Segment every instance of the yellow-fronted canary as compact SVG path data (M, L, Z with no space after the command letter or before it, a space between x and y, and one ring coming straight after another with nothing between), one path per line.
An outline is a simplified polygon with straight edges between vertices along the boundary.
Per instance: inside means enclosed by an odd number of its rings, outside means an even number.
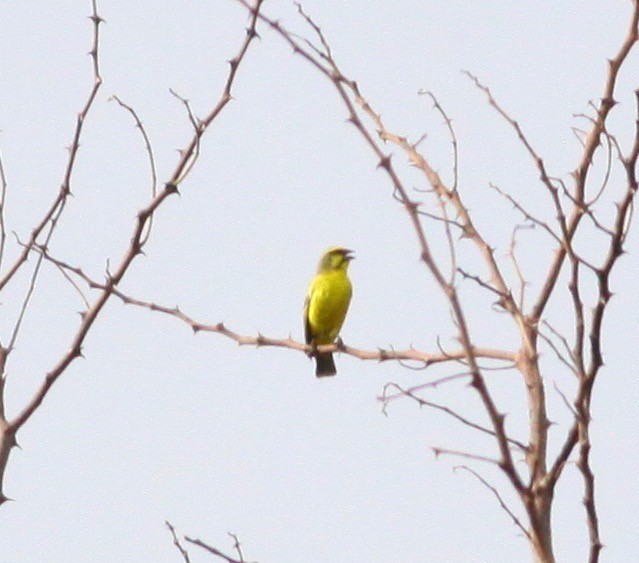
M319 263L317 273L310 283L304 309L305 338L307 344L316 345L324 345L333 344L341 329L348 309L352 294L352 286L347 274L349 263L354 257L353 251L340 247L331 247L322 256ZM317 377L336 375L336 369L332 353L328 352L315 352Z

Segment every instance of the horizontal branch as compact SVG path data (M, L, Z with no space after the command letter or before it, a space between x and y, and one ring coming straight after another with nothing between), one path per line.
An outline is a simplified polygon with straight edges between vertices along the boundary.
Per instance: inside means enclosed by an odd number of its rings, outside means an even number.
M437 447L432 447L431 449L437 458L438 457L444 455L459 457L475 461L478 461L491 464L498 466L502 466L499 460L480 455L475 454L459 450L455 450Z
M241 346L249 346L262 347L266 346L293 349L309 354L315 351L326 352L341 352L362 360L389 361L387 360L421 362L425 368L434 364L465 360L468 352L464 349L428 353L411 348L403 350L388 349L366 350L345 345L341 340L334 344L313 347L290 338L276 338L265 336L259 333L255 336L238 333L228 328L223 322L207 323L197 320L183 312L178 306L170 307L138 299L125 294L114 286L97 282L81 269L70 265L53 257L44 248L36 247L45 259L63 271L69 272L79 277L92 289L104 291L108 288L112 295L120 299L124 304L132 305L174 317L187 324L195 332L210 332L219 334L232 340ZM474 357L512 363L517 362L515 353L505 350L473 346Z

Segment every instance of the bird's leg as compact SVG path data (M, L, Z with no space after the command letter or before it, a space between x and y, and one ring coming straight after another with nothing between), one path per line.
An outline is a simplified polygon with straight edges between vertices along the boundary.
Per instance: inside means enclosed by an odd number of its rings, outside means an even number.
M340 336L338 336L335 342L336 350L339 351L345 351L346 346Z
M309 358L314 358L317 354L317 345L315 339L312 339L310 343L308 343L311 347L311 349L307 354Z

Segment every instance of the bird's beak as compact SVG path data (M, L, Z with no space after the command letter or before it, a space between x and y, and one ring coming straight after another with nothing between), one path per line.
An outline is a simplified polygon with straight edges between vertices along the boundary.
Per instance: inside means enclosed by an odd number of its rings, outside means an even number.
M354 252L355 251L349 250L345 250L344 254L344 258L346 261L350 261L354 259L355 259Z

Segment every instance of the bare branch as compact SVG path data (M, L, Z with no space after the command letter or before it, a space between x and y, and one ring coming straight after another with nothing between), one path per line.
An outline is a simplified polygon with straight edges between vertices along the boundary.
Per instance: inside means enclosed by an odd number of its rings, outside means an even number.
M132 107L125 103L117 96L113 95L111 99L115 100L121 107L128 111L133 118L137 128L142 136L146 152L148 157L151 177L151 197L154 198L157 194L157 187L158 183L157 172L154 155L150 139L144 126L136 111ZM152 229L153 217L149 217L148 227L139 244L143 247L149 239Z
M174 526L167 520L165 523L169 530L172 536L173 543L181 554L183 559L185 563L190 563L190 559L187 551L183 547L180 542L176 534Z
M555 390L560 396L561 397L564 404L576 419L578 415L576 411L569 401L565 394L560 390L556 383L557 382L553 382L553 386Z
M532 540L529 532L514 513L508 506L503 499L503 498L496 488L486 481L479 473L467 466L463 465L461 466L457 466L452 469L456 470L459 469L467 471L480 481L486 488L492 492L497 499L500 506L510 517L515 525L519 528L526 538L530 541Z
M439 102L435 95L431 91L425 92L420 90L418 94L427 94L432 100L434 109L440 113L448 130L450 137L453 155L453 162L452 167L453 181L451 191L457 191L459 179L459 163L458 144L456 134L450 118ZM456 280L457 266L457 261L456 248L453 239L446 205L446 201L440 191L436 191L437 197L445 227L445 231L448 243L451 266L449 284L454 285ZM416 151L417 144L413 145Z
M413 390L405 389L395 383L388 383L384 388L384 394L391 387L395 388L400 396L402 395L415 401L421 406L425 406L447 414L463 424L471 428L492 436L496 437L495 431L473 422L458 413L453 409L424 399L414 394ZM516 446L521 452L528 452L528 447L519 441L506 436L507 443ZM384 409L390 399L382 396L381 400L384 404ZM398 395L393 395L392 398L394 398ZM442 380L436 383L440 383L444 380ZM422 388L425 386L417 386Z
M503 191L496 185L491 182L489 185L493 189L500 195L506 199L512 204L514 208L522 214L526 220L535 225L540 227L550 235L554 240L560 244L562 244L562 240L560 236L556 234L548 224L535 217L529 212L514 198L509 194Z
M479 276L472 274L461 268L458 268L457 271L461 274L464 279L468 279L473 281L479 286L484 289L486 289L497 295L499 297L500 303L511 295L510 292L504 293L479 277Z
M598 296L592 315L588 340L590 344L590 363L581 377L575 405L575 420L557 457L548 476L548 481L551 488L556 483L575 446L580 444L578 465L584 481L584 497L590 541L589 562L596 563L602 547L594 495L595 483L589 460L591 446L589 436L591 396L595 380L603 361L601 345L602 324L607 305L612 294L609 287L609 279L614 265L623 252L623 245L637 190L637 159L639 155L639 118L635 141L628 157L623 159L627 180L626 192L616 206L616 216L607 255L601 267L595 270L598 287ZM575 198L579 203L584 200L586 179L591 167L594 153L605 130L606 120L610 111L615 104L614 93L620 68L639 37L639 0L634 0L634 7L627 35L616 57L610 61L603 97L591 130L586 140L584 153L575 174L576 185ZM556 258L537 307L542 309L556 281L564 256L559 253ZM581 215L575 210L569 226L569 233L574 233ZM577 269L573 265L573 287ZM637 91L638 108L636 113L639 117L639 91Z
M44 248L48 246L66 203L66 199L70 191L71 176L73 172L84 122L92 106L102 82L99 67L99 25L103 20L97 13L97 0L92 1L93 12L91 18L94 28L92 48L90 52L93 61L94 83L87 100L77 119L74 138L69 151L69 157L61 189L53 205L40 224L32 233L29 243L23 246L23 251L10 270L0 282L0 291L9 280L10 280L27 258L40 233L48 226L43 244ZM9 355L14 348L17 339L29 304L35 289L43 258L39 256L30 277L30 281L7 346L6 350ZM4 201L4 173L3 175L3 203ZM4 222L1 229L4 235ZM4 237L1 242L4 244Z
M72 142L69 148L69 155L62 183L57 195L42 219L33 230L22 252L0 280L0 292L26 261L31 250L47 226L49 230L46 236L44 244L47 245L66 205L67 199L71 192L71 182L80 145L80 140L84 129L84 125L102 84L102 78L100 74L99 55L99 41L100 37L99 26L104 20L98 15L97 0L92 0L92 14L90 18L93 24L93 38L92 47L89 53L92 59L93 71L93 85L84 106L77 116L75 131ZM24 302L29 302L27 297ZM34 277L37 278L37 270Z
M433 92L420 90L417 94L424 94L429 96L433 102L433 107L440 113L449 132L453 154L453 163L452 167L453 177L453 181L451 189L455 192L458 188L459 170L459 161L458 144L456 134L450 118L439 102Z
M557 357L565 366L569 368L572 373L579 376L579 372L570 359L569 359L560 351L552 340L547 336L540 331L537 332L539 336L553 351ZM572 356L572 353L569 355Z
M194 152L202 135L231 99L230 93L238 68L251 42L257 35L255 28L259 8L263 0L255 0L254 15L238 53L232 61L222 95L216 105L202 122L183 151L182 156L165 186L137 215L129 245L113 273L108 273L107 282L101 286L98 296L88 309L83 312L80 325L71 342L68 349L46 375L42 383L28 403L11 422L2 421L0 440L0 477L3 473L11 450L15 443L15 435L39 407L53 385L75 359L82 355L82 347L85 339L105 305L137 256L141 254L141 247L150 219L158 207L171 195L177 192L178 183L184 179ZM15 273L26 259L30 251L36 247L38 237L46 225L50 225L46 241L54 229L70 192L70 181L79 145L79 140L85 118L94 100L101 82L98 63L98 34L99 24L102 20L98 14L96 0L92 1L93 8L94 40L91 54L93 58L95 80L94 85L84 109L79 115L64 182L56 200L41 222L32 233L21 255L0 282L0 290ZM38 247L41 260L45 256L46 244ZM2 492L0 480L0 503L6 498Z
M5 220L6 198L8 184L1 151L0 152L0 270L1 270L4 254L7 234L6 231Z
M313 350L312 346L296 341L291 338L282 339L272 338L259 334L255 336L244 335L230 330L223 322L207 323L197 320L184 313L178 306L170 307L132 297L120 291L112 282L102 283L95 281L81 269L70 265L53 257L44 249L36 247L45 259L64 271L70 272L85 282L90 289L108 291L124 303L172 316L189 325L193 332L211 332L220 334L234 341L241 346L265 346L286 348L301 351L307 354ZM421 362L427 367L436 364L462 360L467 356L464 349L434 353L423 352L411 347L405 350L386 349L368 350L359 349L340 343L317 346L316 351L338 351L362 360L387 361L392 360ZM513 363L517 360L515 354L510 351L481 347L473 347L474 357Z
M465 235L475 242L488 266L493 285L504 295L509 294L501 271L494 257L493 251L474 227L467 209L462 203L458 192L447 189L436 172L422 155L403 137L389 132L385 127L379 114L374 111L354 80L349 80L341 71L332 57L325 63L319 60L276 21L260 13L259 18L266 23L298 54L331 81L348 113L348 122L354 126L374 154L379 167L386 173L396 194L407 212L418 242L421 258L449 301L460 333L459 337L472 378L472 386L478 393L492 423L502 459L500 465L516 490L522 492L525 488L516 470L504 427L504 417L497 408L481 374L474 352L474 348L460 301L455 287L446 280L433 256L418 213L419 204L410 198L391 161L391 157L382 150L360 118L354 104L358 106L373 122L381 141L393 143L403 150L412 164L422 171L432 188L452 205L465 227ZM502 305L515 316L521 324L525 322L511 297ZM248 4L247 0L237 0L255 15L256 13Z
M171 88L170 93L182 103L186 109L188 118L194 130L197 141L180 177L176 182L177 186L190 173L197 160L199 159L200 151L200 137L201 139L200 128L201 125L193 113L189 100L181 96Z
M520 230L528 228L534 228L534 225L516 225L513 229L509 251L509 256L519 282L520 288L520 294L518 302L518 306L520 310L524 310L525 302L525 289L527 284L518 260L516 254L517 234Z
M446 216L442 216L422 210L418 210L418 215L425 217L438 221L457 228L463 233L464 229L464 225Z
M563 234L566 230L565 221L565 215L558 195L558 191L548 174L546 167L542 158L533 147L518 122L511 117L502 107L493 96L489 88L482 84L477 77L467 71L463 71L486 96L488 102L499 114L508 123L513 127L519 139L532 159L539 173L540 179L550 195L557 214L557 220Z
M478 455L472 453L456 450L448 449L437 447L433 447L432 450L436 457L441 457L439 456L446 455L453 456L491 464L493 465L500 466L499 460L484 456Z
M245 562L243 554L241 547L241 545L237 536L238 535L229 532L229 536L233 538L234 542L234 549L238 552L238 556L241 563Z
M609 66L601 101L593 124L584 141L584 149L581 160L574 173L575 185L573 199L575 206L566 222L565 245L558 249L541 292L530 316L536 321L541 317L559 277L559 273L564 262L567 252L567 247L571 242L584 213L586 184L592 164L594 154L600 143L600 137L604 129L609 113L616 104L614 96L619 72L639 36L639 32L637 28L639 20L639 4L638 0L633 0L633 12L631 17L627 34L616 56L609 60Z
M580 424L580 454L577 462L577 466L582 474L584 481L584 493L583 502L586 510L588 531L590 540L590 550L589 561L592 563L598 561L600 551L603 546L600 539L599 524L595 500L595 479L590 464L590 456L591 444L589 439L588 424Z
M193 544L222 559L228 563L245 563L244 559L236 559L222 552L216 548L207 544L199 539L195 539L185 536L185 541Z
M407 393L415 393L415 392L430 388L437 388L446 383L463 379L469 378L470 374L467 372L462 372L445 376L429 382L410 387L406 389L402 389L399 385L393 382L390 382L384 385L382 395L378 396L377 400L384 403L384 410L390 401L407 396ZM392 387L401 389L398 393L388 394L388 390Z

